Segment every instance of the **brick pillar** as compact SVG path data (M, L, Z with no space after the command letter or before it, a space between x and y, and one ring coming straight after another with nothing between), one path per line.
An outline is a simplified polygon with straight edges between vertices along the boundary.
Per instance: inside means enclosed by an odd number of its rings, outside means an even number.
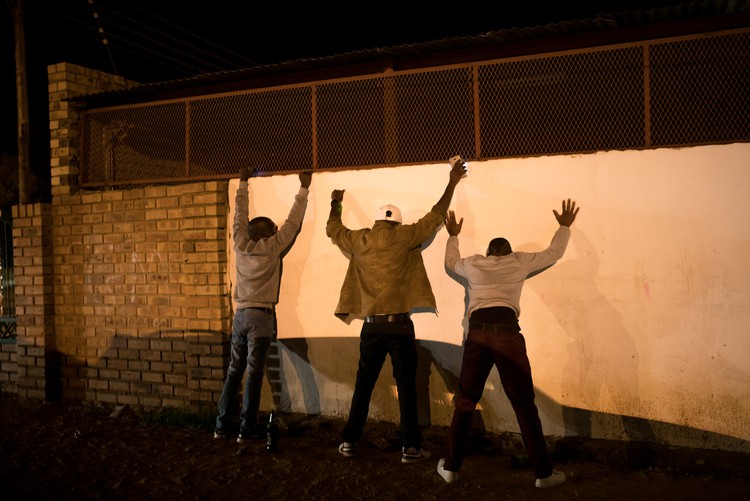
M40 399L55 399L59 397L59 377L55 377L56 371L53 322L54 318L52 250L51 238L48 236L51 223L51 205L39 203L13 206L14 275L15 279L17 332L16 358L18 374L17 383L19 396Z
M126 88L136 83L117 76L68 63L61 63L48 66L51 163L51 171L52 195L67 195L77 192L79 168L79 110L75 108L69 100L77 96L99 92Z

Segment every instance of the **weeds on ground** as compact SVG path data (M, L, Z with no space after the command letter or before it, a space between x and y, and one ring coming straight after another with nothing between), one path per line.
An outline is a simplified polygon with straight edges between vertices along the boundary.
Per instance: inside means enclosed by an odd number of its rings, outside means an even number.
M204 431L213 429L213 422L216 415L212 412L207 410L195 411L188 411L176 408L164 407L152 411L141 413L139 417L141 425L162 425L182 427L188 429L196 431Z

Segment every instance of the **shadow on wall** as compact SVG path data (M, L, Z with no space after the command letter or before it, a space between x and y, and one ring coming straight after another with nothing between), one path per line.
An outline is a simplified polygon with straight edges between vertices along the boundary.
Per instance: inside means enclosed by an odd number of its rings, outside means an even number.
M274 399L274 405L289 405L295 392L302 391L304 408L279 406L280 410L313 414L322 413L316 376L346 386L350 390L342 399L341 406L348 411L358 359L359 338L317 338L313 339L280 339L277 358L269 360L271 374L278 374L278 379L272 383L281 399ZM649 448L643 444L661 444L733 451L747 451L747 440L698 429L631 416L611 414L579 408L563 406L536 387L537 404L541 413L549 419L562 418L565 438L595 439L601 437L597 430L622 430L621 439L629 444L629 459L634 463L647 464ZM462 348L448 343L419 340L418 344L419 360L417 377L420 427L427 428L433 425L432 414L442 405L450 408L441 410L443 416L452 414L452 402L441 398L439 394L443 390L452 396L457 391ZM473 427L478 431L495 433L518 432L511 406L497 385L497 389L486 391L474 418ZM399 419L397 397L393 390L395 381L390 374L389 359L385 364L371 401L371 418L374 406L378 406L381 413L389 406L394 423ZM320 361L316 354L326 354L327 363L310 364L310 359ZM294 373L299 380L299 389L288 384L295 380ZM509 429L497 423L514 423ZM293 367L284 366L287 359L291 360ZM435 388L431 383L439 383L441 387ZM440 380L433 378L433 370Z
M603 394L607 392L629 409L629 415L622 415L622 423L627 441L655 442L656 438L648 420L630 417L634 415L647 415L648 411L640 396L638 363L640 359L634 338L624 325L621 314L598 288L594 280L599 265L598 252L581 230L574 232L571 241L576 247L578 258L566 260L553 266L553 270L561 276L576 277L575 290L559 292L551 275L543 274L529 280L525 286L540 291L539 296L549 297L559 294L574 294L580 306L573 308L569 301L559 300L544 301L546 305L570 338L567 361L561 372L563 378L561 388L564 395L576 395L588 407L594 407L601 402ZM563 421L566 436L593 437L592 413L579 408L563 407Z
M289 385L286 382L284 375L287 371L283 367L284 358L281 353L286 353L299 380L302 393L304 414L313 415L320 415L322 411L319 390L309 356L309 348L307 339L303 338L280 339L272 345L267 366L266 376L271 389L275 408L285 412L292 412L293 408Z
M215 410L228 362L228 335L221 333L190 333L185 337L162 331L150 337L115 336L105 355L91 363L50 350L47 354L48 397L92 400L95 392L109 395L101 401L115 403L116 395L131 394L176 400L186 399L186 406L193 410ZM319 380L348 388L348 392L337 391L338 405L346 418L353 388L359 353L359 338L282 339L274 343L267 367L267 376L275 408L281 411L333 415L330 400L323 406ZM563 406L536 388L539 412L547 417L562 416L566 438L597 439L595 430L614 426L619 422L625 431L623 439L631 445L658 443L700 448L744 451L748 446L746 440L697 429L628 416L622 416ZM424 428L432 427L432 411L440 406L444 416L452 414L452 402L436 397L444 389L449 396L457 391L462 349L452 344L421 340L419 344L418 388L420 425ZM516 423L510 405L498 389L486 392L476 413L473 426L477 431L496 433L517 432L517 426L507 427L498 423ZM379 414L388 416L389 421L398 422L398 406L394 380L390 374L390 363L388 359L373 394L370 414L377 405ZM207 367L200 364L201 354L223 352L222 366ZM129 342L134 339L142 343L146 340L151 348L136 349ZM207 383L219 389L211 392L204 389ZM160 346L164 349L158 357L153 346ZM438 388L430 387L434 381L445 386ZM168 369L161 378L157 369ZM651 449L640 447L638 455ZM439 379L432 378L433 368Z
M204 408L212 399L211 392L205 383L216 379L216 373L222 374L216 399L217 403L229 357L229 334L219 331L196 331L161 329L150 335L136 337L118 334L108 341L106 351L99 357L83 358L51 349L46 351L46 395L49 400L69 399L94 400L115 403L118 395L145 397L154 397L153 402L163 399L184 401L185 407ZM86 346L87 339L76 340L77 345ZM97 338L96 343L101 344L101 339Z

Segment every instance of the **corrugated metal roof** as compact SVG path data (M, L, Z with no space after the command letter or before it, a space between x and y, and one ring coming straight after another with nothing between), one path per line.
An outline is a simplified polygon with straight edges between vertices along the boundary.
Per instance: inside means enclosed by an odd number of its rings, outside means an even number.
M557 39L564 37L594 35L599 45L607 43L607 35L626 29L652 27L657 25L713 18L727 20L734 19L741 24L748 25L748 0L696 0L663 7L602 13L593 18L564 21L542 25L504 29L471 36L460 36L416 43L348 52L323 57L294 60L242 69L204 74L176 80L143 84L123 90L105 92L82 97L97 100L137 95L142 98L157 93L184 91L191 89L198 91L206 87L264 78L370 64L385 61L398 61L408 57L412 60L460 52L465 59L468 53L490 47L498 48L512 46L518 47L533 41Z

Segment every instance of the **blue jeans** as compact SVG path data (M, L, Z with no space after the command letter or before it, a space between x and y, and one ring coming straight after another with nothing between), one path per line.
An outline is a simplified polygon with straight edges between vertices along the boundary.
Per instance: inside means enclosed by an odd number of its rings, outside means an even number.
M470 321L468 334L464 347L462 363L459 379L459 389L454 399L455 408L449 432L444 467L450 471L460 471L465 455L465 446L472 423L475 409L481 398L486 381L493 366L497 368L503 388L514 410L524 443L536 478L543 478L552 474L552 467L536 405L530 363L527 355L525 341L513 311L508 309L507 317L503 323L483 323Z
M364 323L360 337L360 357L355 387L348 420L343 431L343 441L354 443L361 438L368 415L371 397L387 354L390 355L393 368L393 376L396 381L400 413L400 427L403 447L421 447L421 432L418 426L417 393L416 389L417 353L413 322L409 319L401 322L373 324Z
M265 367L272 342L276 334L274 313L244 307L235 313L231 338L230 362L227 369L227 373L219 403L215 426L217 430L226 431L229 423L236 412L238 389L246 369L247 373L242 402L240 434L255 434L257 426L257 416L260 404L261 390Z

